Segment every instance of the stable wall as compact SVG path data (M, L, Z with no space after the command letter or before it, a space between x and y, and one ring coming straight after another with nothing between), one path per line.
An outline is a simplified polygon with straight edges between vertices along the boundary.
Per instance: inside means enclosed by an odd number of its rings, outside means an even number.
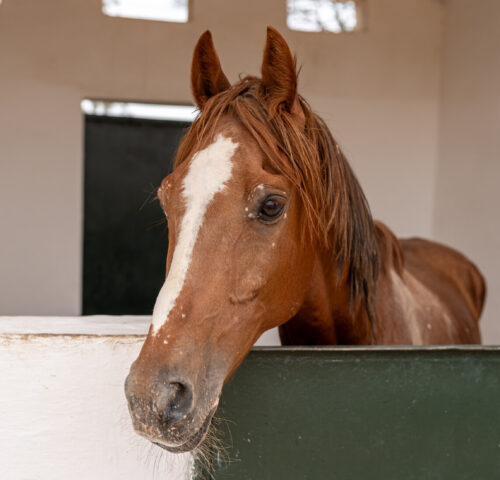
M134 433L122 387L130 365L137 356L144 340L145 323L134 319L133 323L114 317L100 318L95 322L80 319L20 318L10 319L0 316L0 380L2 421L0 425L0 478L8 480L91 480L157 479L186 480L191 478L192 458L190 454L172 455Z
M375 215L388 223L398 234L431 236L434 183L437 155L442 4L434 0L368 0L366 13L367 27L363 32L341 35L292 32L285 27L285 0L230 1L210 0L192 1L191 22L182 24L111 18L101 14L101 0L47 0L43 2L4 0L0 6L0 221L2 228L0 255L0 314L79 314L81 283L83 123L79 102L85 97L95 98L185 103L191 101L188 79L192 50L198 37L207 28L212 29L227 76L234 81L240 72L258 73L268 23L282 31L301 64L300 91L325 118L343 146L364 187Z
M446 0L441 95L440 150L436 186L436 200L434 214L434 234L436 238L456 247L468 255L477 263L487 280L488 290L486 309L481 319L483 337L486 343L500 343L500 323L497 315L500 310L500 257L499 253L500 219L498 209L500 202L500 29L498 24L500 17L500 3L496 0L483 0L476 2L465 0Z
M124 392L124 382L131 364L137 357L151 322L150 316L118 316L62 317L0 317L0 410L2 417L0 424L0 478L7 480L125 480L148 479L188 480L192 478L193 459L191 454L172 455L134 433ZM272 333L267 332L257 341L257 345L267 345L275 343Z

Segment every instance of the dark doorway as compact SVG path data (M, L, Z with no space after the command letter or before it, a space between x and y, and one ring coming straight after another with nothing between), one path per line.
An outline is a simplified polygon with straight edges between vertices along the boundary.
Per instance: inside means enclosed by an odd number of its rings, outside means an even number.
M84 221L82 314L151 314L156 296L164 280L166 255L168 244L168 231L163 213L155 198L156 190L164 176L171 172L176 149L183 134L190 123L186 122L86 115L85 124Z

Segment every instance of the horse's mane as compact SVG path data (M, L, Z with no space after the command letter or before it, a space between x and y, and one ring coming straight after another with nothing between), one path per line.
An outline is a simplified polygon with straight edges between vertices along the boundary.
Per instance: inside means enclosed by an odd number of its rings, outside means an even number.
M313 112L302 96L297 96L299 113L289 113L286 108L276 108L271 99L265 97L261 79L246 76L230 88L210 98L180 144L176 160L176 166L188 159L194 146L203 147L214 138L216 128L223 115L232 115L248 130L264 152L272 168L287 178L296 187L304 209L303 232L309 240L319 242L320 247L335 250L339 277L347 274L350 290L351 307L361 299L372 323L375 317L374 297L379 268L379 255L373 221L363 192L343 153L323 120Z

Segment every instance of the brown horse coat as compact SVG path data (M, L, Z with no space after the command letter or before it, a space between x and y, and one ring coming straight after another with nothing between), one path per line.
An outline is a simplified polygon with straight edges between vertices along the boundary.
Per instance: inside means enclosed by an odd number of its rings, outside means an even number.
M283 344L352 344L356 345L474 343L480 342L478 322L485 295L485 282L476 267L458 252L433 242L419 239L398 240L385 225L373 221L361 187L329 129L298 93L295 63L286 42L275 30L269 27L262 68L262 79L248 76L231 86L222 70L209 31L202 35L195 49L192 68L192 90L201 112L180 145L174 172L164 179L157 195L169 221L169 249L167 257L167 276L154 307L152 326L137 361L132 366L125 385L132 420L138 433L173 452L192 450L202 441L218 404L222 386L264 330L279 326Z
M310 345L339 344L368 345L372 344L387 345L402 344L407 345L462 344L480 343L478 320L483 306L485 294L485 283L478 269L459 252L435 242L417 238L398 240L382 222L374 222L381 263L381 270L377 279L375 303L376 319L372 333L369 318L361 304L353 311L349 308L347 285L337 289L333 297L329 287L335 280L327 274L329 259L319 258L313 281L317 286L296 315L280 327L280 335L283 344L296 345Z

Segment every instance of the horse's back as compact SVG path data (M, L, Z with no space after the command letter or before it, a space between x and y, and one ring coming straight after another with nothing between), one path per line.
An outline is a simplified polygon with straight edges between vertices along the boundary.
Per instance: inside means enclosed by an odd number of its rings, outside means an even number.
M475 264L458 251L439 243L419 238L400 239L403 253L405 269L417 278L439 297L460 324L458 334L463 343L479 342L480 338L478 326L478 321L483 308L486 292L486 284L483 276Z

